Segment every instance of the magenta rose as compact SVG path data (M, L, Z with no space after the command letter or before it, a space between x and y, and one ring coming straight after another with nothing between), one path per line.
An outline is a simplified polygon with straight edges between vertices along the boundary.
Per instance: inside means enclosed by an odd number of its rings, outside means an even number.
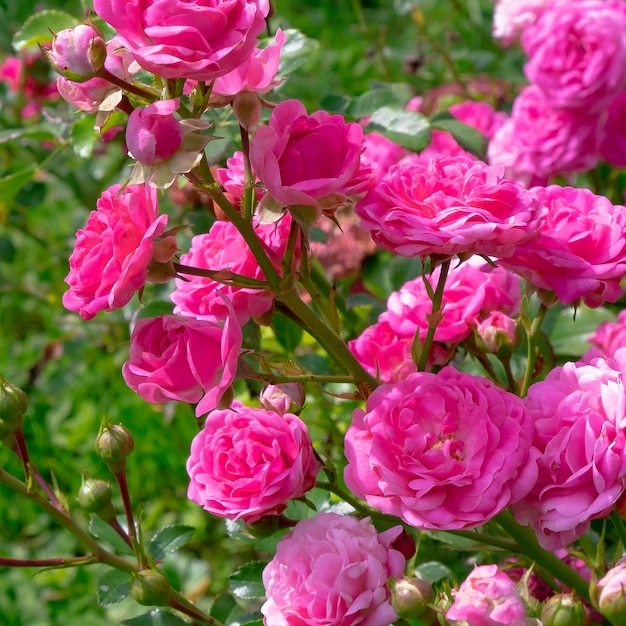
M617 320L613 322L609 321L603 321L594 332L586 340L593 345L581 359L586 363L590 363L592 359L600 357L609 359L613 358L618 349L626 347L626 310L622 310L618 315Z
M361 154L363 146L363 129L356 123L346 123L342 116L321 111L308 115L303 104L295 100L288 100L278 105L273 111L267 126L261 126L255 133L251 141L250 158L253 169L272 199L285 207L301 205L331 211L364 195L370 185L372 175L370 167L361 167Z
M400 525L379 534L368 518L360 520L332 513L320 513L314 518L299 521L292 531L280 540L276 549L276 555L263 571L263 579L267 599L261 608L266 626L317 626L325 624L336 626L389 626L398 618L391 605L388 581L391 577L399 578L404 574L405 556L393 545L403 532Z
M451 367L445 367L436 374L418 372L397 383L378 387L368 399L365 411L356 409L345 439L345 454L348 461L344 474L346 484L351 491L374 508L399 517L411 526L429 530L458 530L480 526L528 493L537 479L536 451L532 446L533 423L518 397L497 387L487 379L459 372Z
M470 157L458 156L436 155L426 163L414 159L391 167L364 201L356 205L356 212L361 218L361 226L372 232L372 236L379 245L395 253L406 256L451 255L473 252L486 255L505 256L512 253L516 245L537 237L541 216L538 203L517 183L504 178L501 169L491 167Z
M589 189L554 186L536 187L530 191L539 202L547 208L546 218L537 241L519 246L511 257L502 260L502 264L522 276L539 289L553 292L561 303L570 304L580 299L590 307L597 307L607 302L616 302L624 293L621 282L626 272L626 207L612 204L606 197L595 195Z
M591 520L607 516L626 487L626 427L624 377L626 362L626 351L621 351L609 362L602 359L593 360L590 364L568 363L551 371L545 380L532 385L525 400L526 411L535 425L534 445L540 450L538 478L530 493L512 507L516 518L521 524L530 525L536 533L539 542L545 549L554 550L571 544L588 530Z
M241 328L233 316L229 316L221 323L184 319L171 315L165 315L155 318L148 318L139 320L131 333L129 360L124 363L122 373L126 384L148 402L161 403L173 400L190 403L197 403L195 415L200 416L215 408L235 378L242 339Z
M209 81L223 75L244 63L254 50L258 41L257 37L265 28L265 19L269 11L269 0L214 0L209 3L199 0L158 0L151 2L140 0L94 0L94 7L97 14L117 31L139 64L145 69L164 78L188 78L205 81Z
M227 296L241 325L245 324L251 317L260 317L271 309L273 302L273 296L270 292L252 288L229 286L207 277L187 275L183 269L178 272L186 279L176 279L176 290L170 296L176 306L174 312L183 316L201 319L218 320L223 318L227 311L223 296ZM216 221L211 227L208 233L193 237L190 253L181 255L180 260L181 264L192 267L217 271L224 270L261 281L265 280L265 275L238 230L230 222ZM262 241L266 251L278 270L287 244L291 221L288 215L276 223L256 226L255 230Z
M65 281L71 288L63 295L63 304L69 310L78 311L84 319L91 319L100 311L110 311L121 307L128 303L136 291L143 287L148 276L148 269L155 252L155 243L164 232L167 224L167 215L158 216L157 196L156 191L143 185L130 185L122 190L121 185L113 185L103 192L97 203L97 211L92 211L85 227L77 232L75 247L69 259L70 271ZM170 259L158 259L165 263Z
M254 523L264 516L281 514L291 499L300 497L313 488L320 468L305 424L295 415L288 413L282 415L262 409L247 407L235 400L230 409L212 411L207 418L204 427L193 439L187 465L190 482L187 495L192 500L214 515Z
M468 624L472 626L529 626L539 622L526 617L526 608L523 600L516 588L516 583L503 572L499 570L496 564L477 566L468 576L458 589L452 591L454 602L445 615L446 619L452 626Z
M612 8L602 0L586 0L582 1L559 3L548 8L537 21L525 30L522 37L523 48L530 58L524 69L528 80L541 89L554 109L565 108L599 112L606 108L609 101L623 90L626 77L626 20L623 13Z

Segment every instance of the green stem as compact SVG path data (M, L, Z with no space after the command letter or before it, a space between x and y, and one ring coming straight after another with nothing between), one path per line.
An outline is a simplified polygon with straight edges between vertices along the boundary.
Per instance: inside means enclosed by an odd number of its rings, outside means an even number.
M569 588L576 591L580 597L588 602L590 601L589 582L575 572L554 554L541 548L534 533L530 528L519 525L509 511L503 511L494 519L518 545L521 554L532 560Z
M98 73L98 77L102 78L121 88L122 90L131 93L152 102L159 98L159 94L126 81L116 76L104 68L102 68Z
M527 360L525 373L520 392L520 397L525 397L532 382L534 375L536 359L536 351L540 328L547 313L548 309L542 302L530 327L527 331Z
M358 382L353 376L334 376L330 375L326 376L322 375L303 375L287 376L272 374L262 374L258 375L268 382L275 383L288 383L292 382L311 383L350 383L355 384Z
M611 520L620 540L622 544L622 546L626 551L626 528L622 519L617 512L618 511L613 510L610 516Z
M254 179L250 162L249 157L250 140L248 131L240 125L240 134L241 138L244 168L244 192L241 204L241 210L244 218L250 221L252 220L254 205Z
M429 354L433 343L437 326L441 320L443 293L451 262L452 260L448 259L441 264L440 273L437 286L432 298L432 308L428 320L429 324L427 334L423 343L418 368L419 371L425 371ZM424 276L425 281L429 280Z
M515 542L509 540L480 533L469 530L466 531L460 530L454 531L445 531L451 534L471 540L481 544L492 546L505 550L508 552L516 552L517 546Z
M92 556L74 557L66 557L43 559L15 559L4 557L0 557L0 566L9 567L38 567L61 568L67 568L88 565L94 563L99 563L103 561L99 555L90 555Z
M175 262L173 262L173 268L178 274L205 277L227 285L242 286L262 290L268 290L269 286L266 282L258 280L228 271L220 270L212 270L200 268L196 268Z

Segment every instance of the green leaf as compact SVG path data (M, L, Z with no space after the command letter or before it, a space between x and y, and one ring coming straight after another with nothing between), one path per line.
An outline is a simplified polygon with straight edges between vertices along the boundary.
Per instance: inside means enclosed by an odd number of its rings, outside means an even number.
M137 617L124 620L120 622L121 626L189 626L188 622L166 610L162 609L154 609L146 613Z
M75 153L84 158L88 158L92 155L94 146L99 138L99 132L94 128L95 118L92 114L87 116L82 116L72 125L70 133L70 143Z
M53 34L65 29L74 27L78 24L78 20L70 14L57 10L46 10L37 13L29 17L25 22L22 28L13 36L12 45L17 52L29 47L35 47L39 44L51 43L54 37Z
M5 236L0 236L0 262L4 261L5 262L10 263L14 260L16 252L15 246L9 238Z
M27 128L7 129L9 130L0 131L0 144L6 143L21 139L32 139L38 141L54 141L57 137L54 133L42 125Z
M292 354L297 346L299 345L303 335L303 330L293 321L289 318L277 312L272 319L272 327L278 343L284 348L287 353Z
M137 314L137 320L157 317L161 315L172 315L173 307L173 303L160 300L154 300L142 307Z
M383 85L370 91L364 93L351 101L346 110L346 114L356 119L359 119L372 114L376 111L384 107L395 107L401 110L405 110L404 108L413 95L412 89L408 84L402 83L392 83Z
M106 542L114 548L115 548L118 553L130 555L134 555L134 553L128 544L118 535L116 531L112 529L110 525L105 522L96 515L91 515L91 516L88 526L89 531L93 536Z
M237 602L233 596L227 593L222 593L216 597L211 607L210 616L215 619L224 624L226 624L234 609L238 608Z
M189 526L179 525L172 525L163 528L150 540L148 547L148 551L156 561L161 561L166 555L176 551L188 543L195 532L195 528Z
M320 105L323 110L334 113L344 114L352 101L352 98L346 95L330 94L323 97L320 102Z
M115 569L106 572L98 581L98 604L103 607L122 601L130 592L130 588L132 580L131 575L127 572Z
M17 195L20 191L32 178L36 171L36 167L28 167L28 168L1 178L0 179L0 223L4 222L13 203Z
M433 561L425 562L416 567L415 571L415 575L423 579L432 584L446 579L449 580L453 580L454 575L451 569L441 562Z
M229 587L234 596L243 599L256 599L265 597L265 589L262 580L262 573L267 563L260 561L252 561L243 565L230 575L228 581Z
M432 117L430 121L430 125L431 129L443 131L450 133L459 145L464 149L481 159L485 159L488 142L487 138L479 131L475 128L460 121L453 116L447 110Z
M281 51L278 75L280 77L288 75L309 62L313 53L317 52L319 48L319 41L311 39L298 30L294 29L285 29L286 41Z
M228 624L230 626L263 626L264 623L262 614L258 612L244 614L238 617Z
M385 106L374 112L367 127L367 131L377 131L396 143L409 150L416 152L423 150L431 142L431 133L428 120L422 115L414 111L410 110Z

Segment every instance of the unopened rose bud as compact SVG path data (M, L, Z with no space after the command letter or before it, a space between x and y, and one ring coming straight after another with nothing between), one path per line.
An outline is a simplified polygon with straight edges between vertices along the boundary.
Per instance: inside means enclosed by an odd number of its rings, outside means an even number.
M170 597L170 586L169 581L165 574L159 570L153 569L144 569L135 574L131 585L130 592L134 599L140 604L146 606L168 606Z
M626 565L617 565L607 572L605 576L599 580L597 584L598 602L597 601L599 612L611 622L609 623L619 626L626 625Z
M0 440L22 427L23 421L23 417L28 405L26 394L19 388L6 380L0 376Z
M125 470L126 463L126 459L132 452L134 448L134 441L132 436L128 430L122 425L105 425L97 437L95 447L98 456L104 460L112 473L117 474Z
M268 385L262 392L259 399L261 404L266 410L270 410L282 415L286 413L293 413L298 414L301 410L305 401L305 391L303 386L299 383L282 383L275 385Z
M568 594L557 594L548 599L544 605L541 612L541 621L544 626L585 626L587 618L584 607L581 601Z
M255 92L242 91L234 96L232 104L233 108L233 112L242 127L248 130L253 129L260 124L262 107L259 96Z
M97 514L102 519L107 522L114 518L116 513L112 503L112 490L110 484L101 480L84 477L78 493L77 499L82 509L88 512Z
M398 616L405 619L413 619L424 615L426 612L431 610L429 604L433 602L435 595L432 586L426 581L420 578L403 578L396 581L393 587L392 594L392 605Z
M56 34L52 44L52 48L47 52L49 58L56 71L70 80L77 82L84 82L94 77L104 65L106 57L106 44L101 32L90 25L82 24L72 29L65 29Z
M508 316L500 312L493 312L484 321L480 323L477 329L478 336L477 341L479 347L490 353L495 354L502 357L510 355L517 344L517 322Z

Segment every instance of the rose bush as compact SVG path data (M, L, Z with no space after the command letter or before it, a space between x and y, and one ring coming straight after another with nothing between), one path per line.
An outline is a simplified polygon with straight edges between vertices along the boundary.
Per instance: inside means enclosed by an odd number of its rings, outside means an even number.
M379 534L367 518L361 520L332 513L319 513L316 517L299 521L290 533L280 540L274 557L262 572L267 598L261 609L266 624L273 626L292 626L332 624L338 626L388 626L397 618L390 602L390 592L387 584L388 578L402 576L405 564L405 556L392 545L403 530L398 526Z
M190 403L197 403L195 415L200 416L215 408L235 378L242 339L241 328L230 315L222 323L214 323L201 320L188 320L170 315L165 315L155 318L140 319L131 333L129 359L123 364L122 373L126 384L148 402L159 403L175 400Z
M254 523L264 516L281 514L291 499L302 496L313 487L320 468L304 421L290 413L279 414L269 410L249 408L234 400L230 409L212 411L207 418L204 427L192 441L190 454L186 465L190 479L188 497L214 515Z
M357 408L345 438L345 454L348 461L344 474L346 484L351 491L379 510L399 517L413 527L432 530L456 530L480 526L529 492L537 479L536 451L532 446L532 422L518 397L499 388L486 379L462 373L449 366L434 374L418 372L397 383L378 387L367 400L365 411Z

